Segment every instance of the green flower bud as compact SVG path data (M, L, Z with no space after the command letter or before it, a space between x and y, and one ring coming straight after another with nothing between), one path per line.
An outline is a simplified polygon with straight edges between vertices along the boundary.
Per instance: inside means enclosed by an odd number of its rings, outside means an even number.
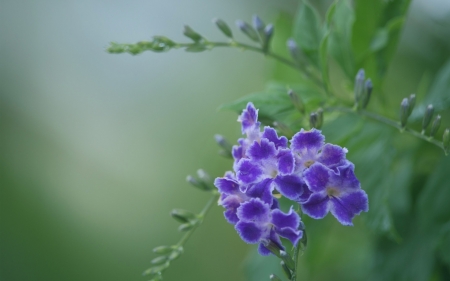
M280 264L282 268L283 272L288 279L289 280L291 280L292 276L291 270L287 267L284 261L281 261Z
M282 281L279 277L274 274L271 274L269 278L270 278L271 281Z
M181 232L189 231L190 230L194 227L194 225L190 223L183 223L185 224L180 225L178 229Z
M288 94L293 104L296 109L303 114L305 113L305 108L303 103L301 99L296 93L289 89Z
M447 153L449 151L450 143L450 129L448 128L446 129L445 130L443 136L443 143L444 151Z
M318 117L317 113L314 112L310 114L309 123L310 123L310 127L311 129L313 128L317 128L318 122Z
M284 262L289 269L294 270L295 266L294 262L291 257L288 253L282 250L281 252L280 250L280 257Z
M317 117L317 127L315 128L320 129L322 127L323 123L323 110L324 109L320 108L316 111Z
M430 132L430 136L432 139L438 130L440 126L441 120L441 116L439 115L437 115L433 122Z
M230 38L233 38L232 32L228 25L222 20L217 18L216 17L213 21L219 29L220 30L221 30L223 34Z
M155 247L153 250L154 253L163 254L169 253L173 251L173 246L157 246L159 247Z
M164 263L168 258L167 256L162 256L154 258L151 262L152 264L157 265Z
M401 127L403 128L406 126L408 117L409 109L409 102L408 98L404 98L401 103L400 112L400 119Z
M191 39L195 42L198 42L203 39L201 35L196 32L190 27L187 25L184 26L183 34L187 37Z
M243 21L239 20L236 22L237 27L252 40L256 42L259 42L259 38L258 34L250 25Z
M432 119L434 111L434 108L432 104L429 104L426 109L423 120L422 125L422 134L424 134L426 130Z
M170 212L171 216L176 220L182 223L187 223L197 218L197 215L191 212L185 210L179 209L175 209Z
M359 106L359 102L362 96L364 91L364 87L365 73L364 69L360 69L357 74L355 78L354 93L354 97L356 106Z
M363 93L361 100L361 108L364 109L366 108L369 102L373 88L373 85L370 78L365 81Z
M408 116L410 116L412 112L416 102L416 96L415 94L411 94L408 100L409 102L409 107Z

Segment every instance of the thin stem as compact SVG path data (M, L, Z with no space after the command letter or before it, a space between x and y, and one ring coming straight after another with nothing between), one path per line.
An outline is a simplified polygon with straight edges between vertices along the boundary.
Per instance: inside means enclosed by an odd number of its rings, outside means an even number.
M194 227L185 233L180 240L176 245L177 247L184 246L184 245L195 230L198 226L200 226L205 216L212 206L214 202L218 200L220 194L216 191L214 191L213 194L207 203L202 210L198 215L199 220L194 226Z
M338 112L351 113L366 117L388 125L397 129L401 132L404 132L433 144L445 151L442 143L432 138L425 136L418 132L408 128L404 128L398 123L392 120L377 114L370 112L361 109L356 111L350 108L344 107L327 107L324 111L334 112Z

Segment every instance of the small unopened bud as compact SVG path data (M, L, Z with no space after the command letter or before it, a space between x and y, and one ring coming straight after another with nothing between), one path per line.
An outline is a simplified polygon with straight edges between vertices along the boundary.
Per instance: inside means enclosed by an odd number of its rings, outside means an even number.
M284 261L281 261L280 264L282 268L283 272L288 279L289 280L291 280L292 276L291 270L287 267Z
M185 224L181 224L178 228L179 231L182 232L191 230L194 226L193 224L189 223L183 223Z
M432 104L429 104L426 109L423 119L422 126L422 134L424 134L426 130L432 119L434 112L434 108Z
M294 262L291 257L288 253L282 250L281 252L280 250L280 257L284 262L289 269L294 270L295 266Z
M311 129L313 128L317 128L318 122L318 114L315 112L314 112L310 114L309 123L310 123L310 127Z
M301 99L296 93L289 89L288 94L293 104L296 109L303 114L305 113L305 110L304 105Z
M182 223L186 223L191 221L195 219L196 217L197 216L193 213L185 210L179 209L173 209L170 214L173 218Z
M430 132L430 136L431 138L434 137L434 136L438 130L440 126L441 120L441 116L439 115L437 115L433 122Z
M410 116L412 112L416 102L416 96L415 94L411 94L408 101L409 101L409 109L408 116Z
M169 253L173 251L174 248L171 246L157 246L159 247L155 247L153 250L154 253L163 254Z
M274 26L271 24L269 24L265 27L264 32L264 37L262 49L263 49L264 53L267 53L269 50L270 42L273 35L274 30Z
M180 246L174 250L168 257L169 260L173 260L178 258L183 252L183 248L184 247Z
M231 158L232 156L232 146L222 135L216 134L214 137L216 142L223 150L219 152L222 155L226 157Z
M282 281L279 277L274 274L271 274L269 278L270 278L271 281Z
M355 103L357 107L362 96L364 91L364 87L365 73L364 69L360 69L357 74L355 78L354 93Z
M186 181L192 185L200 189L201 190L206 191L210 190L210 187L202 181L199 181L195 179L195 178L190 175L189 174L186 178Z
M284 124L280 122L275 121L274 123L273 121L273 126L277 129L282 133L282 135L288 136L292 136L293 134L292 130Z
M195 42L200 42L198 41L202 40L202 36L196 32L190 27L187 25L184 26L183 34L187 37L191 39Z
M252 20L253 24L253 27L259 32L263 32L264 28L265 28L265 24L264 23L260 18L258 15L254 15L252 19L253 21Z
M271 253L272 253L276 256L280 258L281 258L280 252L281 254L281 248L276 244L269 239L266 239L261 242Z
M197 172L197 174L200 180L204 182L204 183L208 183L211 182L211 178L207 172L202 169L199 169Z
M156 265L158 265L163 263L169 258L166 256L162 256L154 258L151 262L151 264Z
M364 109L366 108L370 100L371 94L373 89L373 85L371 79L368 79L365 81L363 95L361 99L361 108Z
M258 42L259 40L258 34L257 33L250 25L245 22L241 20L237 20L236 23L237 27L252 40Z
M290 38L292 39L288 39L287 44L288 49L291 56L297 63L301 64L303 63L302 56L300 49L299 49L297 44L294 39Z
M227 23L220 19L216 18L212 20L213 21L219 29L220 30L221 30L223 34L230 38L233 38L232 32Z
M450 145L450 130L448 127L444 132L442 142L443 140L443 144L444 150L447 154L448 153Z
M409 107L409 102L408 98L404 98L401 103L400 114L400 119L401 127L403 128L406 126L408 117Z

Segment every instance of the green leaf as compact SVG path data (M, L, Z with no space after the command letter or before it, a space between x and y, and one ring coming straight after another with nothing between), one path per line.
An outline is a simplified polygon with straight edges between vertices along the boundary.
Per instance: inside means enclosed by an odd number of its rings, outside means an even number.
M353 80L355 74L354 63L354 57L351 49L352 27L354 20L354 13L349 0L342 0L337 2L335 10L331 24L330 41L329 45L330 53L344 71L351 82Z
M413 111L410 120L415 120L423 118L426 108L427 104L433 104L436 113L437 112L450 108L450 58L441 68L438 72L434 80L431 84L431 88L430 88L429 93L425 98L420 105L416 106L417 109Z
M329 78L328 65L328 44L329 32L327 32L324 36L320 44L320 53L319 51L320 64L322 72L322 78L325 84L327 90L330 86Z
M308 58L310 58L313 63L318 64L318 51L323 33L321 21L320 17L316 9L307 2L303 0L294 23L293 37L299 46Z
M329 7L326 14L325 21L325 25L327 28L329 27L332 20L334 16L334 14L336 10L336 6L338 1L334 1Z

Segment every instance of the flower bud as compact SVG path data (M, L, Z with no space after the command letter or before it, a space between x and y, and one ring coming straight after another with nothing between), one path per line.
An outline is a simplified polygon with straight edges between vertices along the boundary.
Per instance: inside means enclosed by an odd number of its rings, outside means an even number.
M190 183L192 185L198 188L203 191L208 191L212 188L206 184L202 181L199 181L195 179L195 178L190 175L189 174L186 178L186 181Z
M245 22L241 20L237 20L236 23L237 27L252 40L256 42L260 41L257 33L250 25Z
M197 215L193 213L185 210L179 209L175 209L170 212L171 216L176 220L182 223L186 223L196 219Z
M292 276L291 270L287 267L284 261L281 261L280 264L282 268L283 272L288 279L289 280L291 280Z
M266 53L269 51L270 41L273 35L274 30L274 26L271 24L269 24L265 27L264 32L264 37L263 44L262 48L264 53Z
M291 90L289 90L288 93L289 96L291 101L296 109L303 114L305 113L305 110L304 105L301 99L296 93Z
M449 149L450 145L450 129L448 128L446 129L445 130L443 136L443 143L444 151L447 153Z
M361 99L361 108L364 109L366 108L369 102L372 90L373 90L373 85L371 79L367 79L365 82L364 86L363 95Z
M360 69L357 74L355 78L354 93L355 103L357 107L363 94L364 88L365 73L364 69Z
M168 259L172 261L173 260L178 258L183 252L184 251L182 246L180 246L174 250L168 257Z
M281 258L280 252L281 254L281 248L279 246L269 239L266 239L261 242L271 253L272 253L276 256L280 258Z
M422 134L424 134L429 124L430 123L433 116L434 110L434 108L432 104L429 104L426 109L423 120L422 125Z
M169 258L166 256L162 256L154 258L151 262L151 264L156 265L158 265L163 263Z
M216 18L212 20L213 21L219 29L220 30L221 30L224 35L230 38L233 38L232 32L228 25L223 20Z
M159 247L155 247L153 250L154 253L163 254L169 253L173 251L174 248L171 246L157 246Z
M403 129L406 125L407 121L409 114L408 116L409 108L409 102L408 98L404 98L401 103L400 114L400 120L401 126Z
M187 25L184 26L183 34L187 37L191 39L195 42L200 42L198 41L202 40L202 36L196 32L190 27Z
M252 19L253 19L253 27L259 32L263 32L263 31L265 27L265 26L264 22L260 19L258 15L254 15Z
M281 252L280 250L280 257L284 262L289 269L294 270L295 266L294 262L291 257L288 253L282 250Z
M441 120L441 116L439 115L437 115L433 122L430 132L430 136L431 138L434 137L434 136L438 130L440 126Z
M271 274L269 278L270 278L271 281L282 281L279 277L274 274Z
M304 62L302 58L302 54L297 44L294 39L290 38L292 39L288 39L287 44L288 49L290 54L294 61L298 63L299 64L304 64Z
M214 137L217 143L223 150L222 149L219 153L224 156L230 158L232 157L232 146L222 135L216 134Z
M169 268L170 263L168 261L161 265L154 266L148 269L143 272L143 275L150 275L150 278L155 277L161 276L161 271L165 270L168 266Z
M273 121L273 126L277 129L282 133L282 135L288 136L292 136L293 134L291 130L284 124L280 122L275 121L274 123Z
M192 229L194 226L193 224L189 223L183 223L185 224L181 224L178 228L179 231L182 232L188 231Z
M411 94L408 100L409 102L409 109L408 116L410 116L412 112L416 102L416 96L415 94Z
M317 113L314 112L310 114L309 122L310 124L310 129L317 128L318 122L318 117Z
M206 173L207 172L202 169L199 169L197 172L197 174L200 180L206 183L212 182L211 181L211 177Z

